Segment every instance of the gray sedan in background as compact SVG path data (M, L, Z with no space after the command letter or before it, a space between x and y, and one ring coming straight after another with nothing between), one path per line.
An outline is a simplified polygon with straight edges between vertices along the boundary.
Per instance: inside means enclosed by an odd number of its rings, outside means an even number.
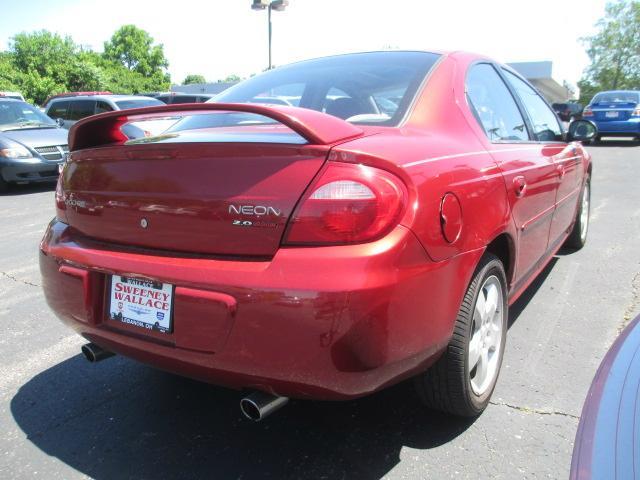
M58 165L63 162L68 151L67 138L68 134L67 130L60 128L55 121L43 113L37 108L23 101L1 98L0 103L0 191L5 191L10 183L47 182L56 181L58 176Z

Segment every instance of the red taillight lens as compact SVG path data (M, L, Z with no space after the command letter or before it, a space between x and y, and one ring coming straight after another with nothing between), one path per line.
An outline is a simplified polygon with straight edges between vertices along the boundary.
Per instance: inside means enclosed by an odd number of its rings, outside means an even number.
M593 115L593 113L591 109L587 107L587 108L584 109L582 115L584 117L592 117Z
M61 210L65 210L66 206L64 200L64 193L62 187L62 175L60 174L57 181L55 192L55 200L56 208Z
M387 171L362 165L335 163L329 163L328 166L309 190L293 215L284 240L285 245L328 245L361 243L374 240L384 235L397 224L407 197L406 188L400 179Z
M637 105L632 114L632 116L640 116L640 105Z

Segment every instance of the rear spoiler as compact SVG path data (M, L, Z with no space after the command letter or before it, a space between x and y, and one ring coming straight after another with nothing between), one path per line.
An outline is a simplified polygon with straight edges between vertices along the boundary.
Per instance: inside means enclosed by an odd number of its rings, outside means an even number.
M74 151L106 145L121 144L129 139L119 129L128 122L154 119L178 114L183 116L211 111L228 111L258 114L272 119L286 126L301 136L308 142L315 145L328 145L363 135L363 130L339 118L313 110L288 106L241 103L201 103L199 104L180 104L132 109L130 110L109 112L88 117L73 125L69 133L69 150Z

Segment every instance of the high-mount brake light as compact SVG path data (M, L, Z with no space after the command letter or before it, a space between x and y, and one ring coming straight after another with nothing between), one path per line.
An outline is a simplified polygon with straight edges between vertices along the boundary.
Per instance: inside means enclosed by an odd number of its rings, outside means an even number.
M284 245L333 245L362 243L375 240L385 235L396 225L406 203L407 193L405 186L401 179L389 172L368 166L344 163L330 162L314 184L310 188L294 213L284 239Z

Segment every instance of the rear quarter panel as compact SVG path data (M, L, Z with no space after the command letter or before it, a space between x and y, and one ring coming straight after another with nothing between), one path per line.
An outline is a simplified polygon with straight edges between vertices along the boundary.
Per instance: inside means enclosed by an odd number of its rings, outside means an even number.
M464 252L484 247L499 234L506 231L513 235L513 225L510 218L505 185L502 175L495 162L469 124L464 96L464 73L467 62L459 62L446 56L436 67L427 80L410 116L402 127L397 129L380 129L379 133L341 145L333 154L341 160L367 164L392 171L404 180L409 190L409 202L401 223L412 229L434 261L442 261ZM449 241L443 236L440 212L441 202L446 193L453 193L460 202L462 213L462 229L457 239Z

